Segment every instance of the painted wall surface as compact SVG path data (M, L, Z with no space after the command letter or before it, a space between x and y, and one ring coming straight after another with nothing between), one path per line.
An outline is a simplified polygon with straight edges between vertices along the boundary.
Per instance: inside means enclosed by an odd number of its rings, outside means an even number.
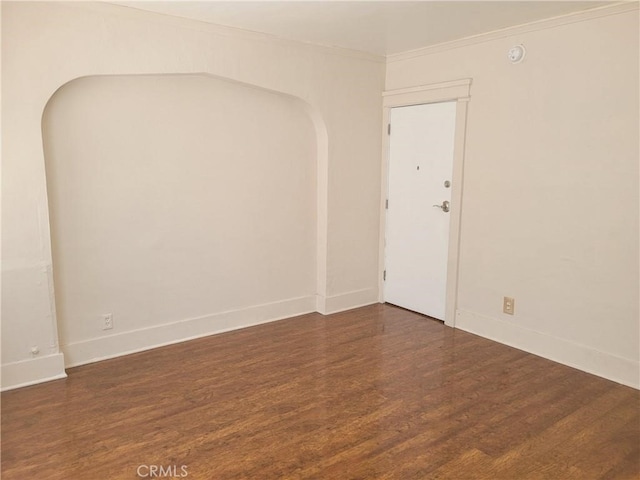
M102 335L127 332L246 307L306 297L315 305L316 221L316 143L314 127L301 102L291 98L204 76L162 76L88 77L71 82L57 92L47 106L43 122L43 131L54 266L54 280L60 343L68 365L84 359L73 359L73 345ZM101 314L113 312L115 329L102 331Z
M387 68L386 91L470 77L473 81L468 116L464 170L458 303L456 326L636 387L639 381L639 191L638 8L629 11L546 28L532 28L455 48L437 48L417 54L390 57ZM528 52L523 63L512 65L505 56L510 47L521 42ZM514 317L502 313L502 296L516 298Z
M63 357L59 352L41 118L46 104L59 87L76 78L95 75L205 73L302 99L315 126L317 147L316 266L315 297L296 297L309 291L308 269L304 268L304 281L290 288L285 271L274 271L275 282L251 296L240 292L218 304L171 312L171 317L190 321L158 324L152 340L144 329L131 331L129 335L98 337L99 341L80 344L74 355L81 359L106 356L312 310L329 311L377 301L378 210L380 195L380 96L384 81L384 64L380 58L342 50L305 45L255 34L103 4L25 3L2 2L2 238L2 387L6 388L63 376ZM136 240L150 246L161 239L153 236ZM308 244L304 245L304 256L308 261ZM112 269L122 259L112 258ZM35 355L29 350L38 345L39 353ZM146 312L149 321L154 313L151 309ZM306 196L301 209L309 207Z
M398 55L387 60L386 90L472 77L473 81L468 119L462 214L457 326L636 387L639 379L638 274L638 9L549 27L523 29L457 48L435 48L427 52ZM380 58L348 51L306 45L240 31L103 4L2 2L2 389L64 376L65 357L60 353L41 118L47 102L63 84L85 76L148 74L208 74L301 100L316 130L315 299L304 284L247 296L235 290L237 302L171 312L180 321L153 323L154 311L147 311L148 326L118 333L118 316L114 334L97 333L95 338L71 342L70 356L81 362L317 309L323 313L376 301L380 193L381 103L385 66ZM506 49L521 41L527 48L527 58L519 66L506 63ZM516 297L516 316L501 314L502 296ZM141 237L137 240L152 246L160 237ZM275 285L286 286L286 279L277 272ZM308 267L295 270L308 281ZM92 312L87 326L102 312Z

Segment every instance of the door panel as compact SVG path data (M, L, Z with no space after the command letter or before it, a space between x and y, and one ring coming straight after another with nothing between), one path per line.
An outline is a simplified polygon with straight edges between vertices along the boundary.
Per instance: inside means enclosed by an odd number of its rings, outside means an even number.
M451 202L451 186L446 187L444 182L452 180L456 102L439 103L393 108L390 113L391 124L389 166L388 205L386 220L385 268L386 278L384 290L385 301L444 321L445 305L450 214L442 207L444 202Z

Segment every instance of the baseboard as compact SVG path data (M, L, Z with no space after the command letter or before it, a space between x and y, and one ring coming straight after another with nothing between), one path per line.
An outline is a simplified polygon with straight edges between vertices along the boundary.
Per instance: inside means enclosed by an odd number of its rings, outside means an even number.
M509 322L463 310L457 310L455 327L460 329L560 363L640 390L640 363L596 350L590 347L575 343L528 329Z
M1 382L1 391L5 391L58 379L66 378L64 361L64 357L62 353L54 354L2 365L1 370L2 375Z
M308 296L281 301L174 322L142 329L119 333L60 346L65 355L66 367L72 367L121 356L224 332L266 323L315 311L315 296Z
M316 299L316 310L320 313L326 315L377 303L379 303L378 290L374 288L369 288L326 297L318 295Z

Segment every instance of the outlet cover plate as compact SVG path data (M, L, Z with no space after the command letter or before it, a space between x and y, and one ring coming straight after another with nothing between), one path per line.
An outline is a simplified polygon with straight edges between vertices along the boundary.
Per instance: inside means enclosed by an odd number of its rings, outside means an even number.
M503 313L511 315L514 315L515 309L515 299L511 297L504 297L503 300Z

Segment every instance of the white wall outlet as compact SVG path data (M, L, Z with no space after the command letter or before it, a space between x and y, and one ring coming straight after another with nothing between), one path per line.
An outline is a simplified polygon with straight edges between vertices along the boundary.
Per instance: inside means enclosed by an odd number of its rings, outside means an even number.
M503 300L503 311L505 314L514 315L515 305L515 299L510 297L504 297Z
M110 313L102 315L102 330L106 330L113 329L113 314Z

